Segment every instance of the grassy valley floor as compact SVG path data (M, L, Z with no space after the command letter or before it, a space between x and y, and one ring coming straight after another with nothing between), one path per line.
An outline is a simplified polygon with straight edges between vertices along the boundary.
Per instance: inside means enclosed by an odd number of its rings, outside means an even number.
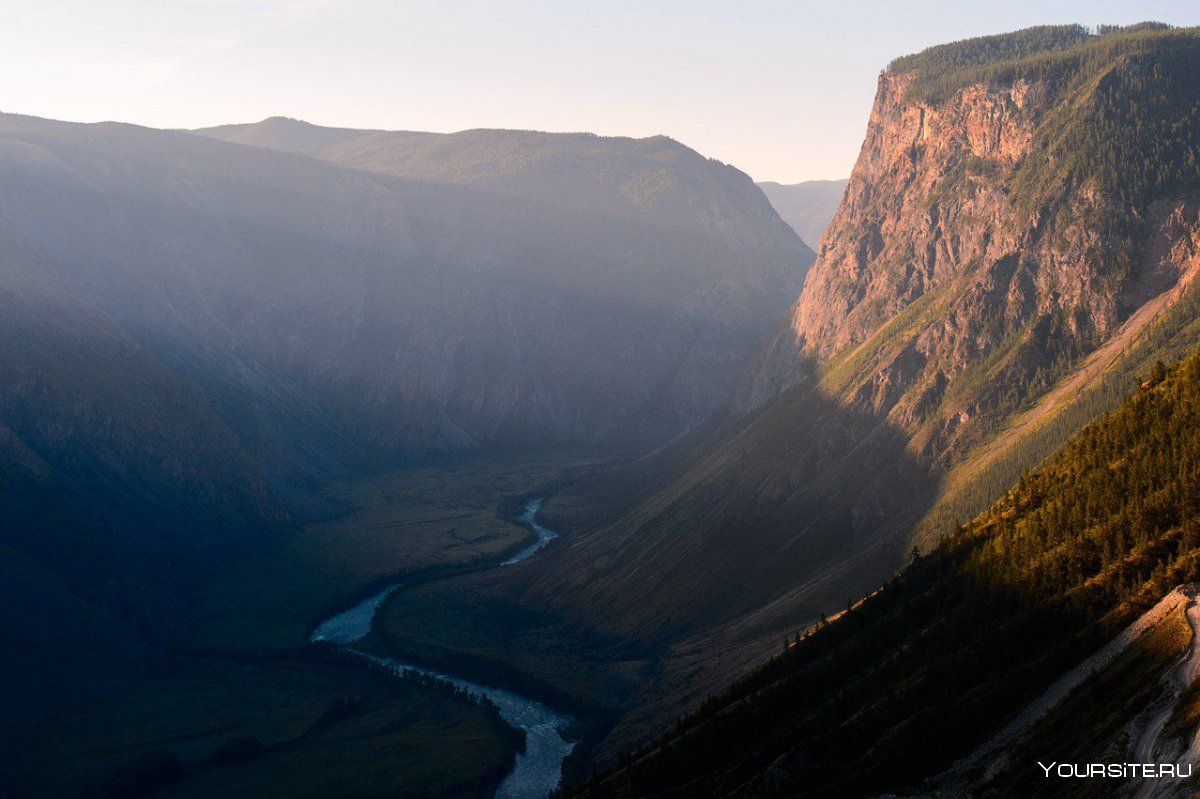
M452 573L499 559L527 544L532 534L515 522L523 498L576 470L593 468L601 459L585 455L546 453L517 456L463 458L329 486L326 496L347 508L342 517L305 526L272 546L245 555L214 580L203 597L204 618L185 650L163 658L158 676L133 690L77 709L40 728L23 756L36 777L19 796L324 796L453 797L490 796L511 766L521 739L495 712L441 686L396 679L368 670L356 659L308 646L314 625L397 577Z
M515 734L491 711L445 691L348 666L299 663L193 661L129 694L97 703L49 727L41 737L34 756L38 777L26 790L28 796L166 797L325 796L488 796L511 767L517 742Z
M438 464L387 473L358 481L332 484L327 490L328 498L347 508L345 514L335 520L308 525L286 541L250 555L229 567L213 584L203 603L208 612L192 643L200 651L240 651L304 645L316 624L402 575L423 575L473 567L517 550L532 538L530 531L516 523L521 498L574 471L594 467L602 459L584 454L543 453L518 456L481 456L448 460Z

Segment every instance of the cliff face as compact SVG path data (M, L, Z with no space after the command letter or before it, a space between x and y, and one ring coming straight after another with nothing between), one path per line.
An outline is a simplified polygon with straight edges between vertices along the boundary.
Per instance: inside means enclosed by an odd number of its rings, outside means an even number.
M1116 337L1133 333L1126 325L1144 305L1188 284L1198 267L1196 237L1200 224L1194 187L1167 187L1133 203L1113 194L1095 176L1062 169L1054 138L1065 124L1083 127L1104 122L1104 88L1139 83L1146 65L1127 55L1113 60L1094 81L1021 77L967 84L942 101L918 100L916 71L882 74L864 144L843 201L827 233L792 318L793 350L827 364L825 386L844 400L884 418L911 436L914 451L946 467L997 429L1007 415L1029 405L1088 354ZM1028 176L1036 170L1044 174L1036 184ZM777 373L757 380L781 382Z
M946 108L937 109L904 100L912 75L881 76L864 144L845 196L820 253L820 262L794 311L792 327L804 350L824 360L855 346L918 297L940 289L980 262L998 262L1018 248L1018 234L1006 196L995 180L973 180L952 196L938 191L967 158L989 159L1009 166L1028 152L1034 113L1028 103L1029 87L1024 82L1000 91L974 85Z

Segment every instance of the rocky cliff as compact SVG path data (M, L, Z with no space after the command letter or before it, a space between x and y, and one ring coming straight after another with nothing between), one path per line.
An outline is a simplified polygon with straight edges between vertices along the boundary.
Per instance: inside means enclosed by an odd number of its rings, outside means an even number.
M1190 281L1200 265L1196 253L1197 207L1194 186L1161 185L1144 197L1127 198L1084 169L1064 169L1056 149L1063 127L1084 128L1105 122L1107 99L1129 90L1154 68L1146 55L1124 50L1087 74L1050 77L1017 71L1012 79L968 83L940 102L919 96L920 69L883 74L860 158L807 285L794 310L792 328L798 350L831 364L829 386L839 395L882 416L913 435L916 451L946 465L992 432L1005 415L1034 400L1084 356L1114 337L1142 305ZM1191 113L1187 105L1154 109L1168 117ZM1033 170L1052 171L1035 185L1028 180ZM1160 82L1187 81L1186 76L1165 74ZM1136 166L1114 164L1117 173Z
M1200 129L1196 120L1200 88L1192 77L1200 50L1195 32L1142 25L1093 33L1077 27L1038 29L944 46L894 62L881 79L858 164L783 339L787 346L757 374L758 399L795 380L802 354L822 362L821 387L840 401L885 420L909 439L908 449L948 477L942 498L921 533L934 539L953 513L969 514L1094 414L1118 401L1117 381L1132 381L1154 354L1176 357L1194 336L1185 330L1188 309L1180 307L1200 266Z
M918 490L890 497L882 486L939 483L960 503L989 501L952 483L973 456L1004 462L1002 487L1087 420L1072 421L1121 396L1118 391L1080 401L1111 375L1126 381L1152 354L1196 340L1186 323L1188 290L1200 266L1199 84L1192 77L1200 56L1200 38L1193 32L1142 25L1098 35L1069 25L959 43L896 61L881 77L860 157L787 327L764 348L733 409L743 418L728 421L706 448L698 446L677 478L632 509L615 540L636 539L639 553L652 549L660 533L676 552L680 534L694 540L779 540L781 553L798 559L791 578L802 584L823 554L841 546L857 556L885 537L907 534L931 494ZM845 512L823 535L813 531L834 505ZM813 480L828 481L833 493L822 501L811 497ZM637 601L677 606L686 593ZM588 545L590 562L610 562L597 554L597 538ZM692 557L685 552L669 568L681 572ZM1047 432L1048 418L1073 420ZM708 545L694 549L696 562L705 562Z

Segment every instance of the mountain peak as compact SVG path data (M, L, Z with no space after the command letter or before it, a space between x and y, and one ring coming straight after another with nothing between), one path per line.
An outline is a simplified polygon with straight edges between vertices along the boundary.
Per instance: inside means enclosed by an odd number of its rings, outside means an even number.
M344 142L370 135L379 131L326 127L314 124L301 119L284 116L272 116L255 123L231 124L193 130L194 134L226 141L318 157L328 149Z

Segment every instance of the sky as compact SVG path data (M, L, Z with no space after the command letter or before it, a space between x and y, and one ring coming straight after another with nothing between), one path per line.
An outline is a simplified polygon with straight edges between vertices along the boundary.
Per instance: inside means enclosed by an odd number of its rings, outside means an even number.
M1194 0L946 2L899 0L676 2L669 0L443 0L434 3L379 0L41 0L8 4L0 31L0 111L85 122L113 120L157 127L188 128L289 116L324 125L447 132L482 127L575 131L639 137L665 134L762 180L790 182L847 177L858 154L879 72L892 58L947 41L1047 23L1121 24L1150 19L1181 25L1200 25L1200 8Z

